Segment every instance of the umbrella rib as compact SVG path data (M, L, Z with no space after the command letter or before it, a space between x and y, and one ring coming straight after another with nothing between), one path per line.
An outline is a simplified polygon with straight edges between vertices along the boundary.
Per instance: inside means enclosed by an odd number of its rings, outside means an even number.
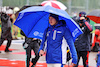
M28 34L29 36L29 34L37 23L35 23L33 27ZM44 16L48 14L46 14L42 16L37 22Z

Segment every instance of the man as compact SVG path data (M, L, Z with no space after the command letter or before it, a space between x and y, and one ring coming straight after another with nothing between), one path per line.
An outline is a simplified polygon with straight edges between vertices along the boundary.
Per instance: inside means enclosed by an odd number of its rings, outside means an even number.
M91 48L92 51L97 52L98 52L98 51L100 44L100 30L99 29L95 29L95 33L93 41Z
M44 50L45 45L47 44L46 50L46 59L47 67L63 67L64 65L65 63L66 65L66 57L67 45L66 44L62 44L62 41L64 37L67 42L70 48L70 52L71 50L73 61L72 59L72 64L74 67L77 62L77 54L75 49L73 40L71 34L69 30L66 26L67 25L62 24L64 23L59 22L59 20L58 15L52 14L50 14L49 19L50 26L45 30L42 41L40 47L39 52L39 56L41 56L45 53ZM46 44L44 44L45 42Z
M10 18L7 14L3 13L1 15L1 20L2 24L1 28L2 30L0 42L0 46L1 46L4 40L7 39L8 43L7 41L7 45L5 51L6 52L11 52L13 51L9 50L9 48L11 44L12 39L11 28L11 23Z
M78 57L78 61L76 67L78 67L78 64L79 62L81 56L83 60L83 63L84 67L88 67L88 62L90 47L90 32L93 30L91 25L89 23L90 21L88 17L86 17L86 13L82 11L82 12L79 13L79 18L77 22L82 30L83 32L83 34L82 34L77 38L75 42L75 46L77 51Z
M34 38L30 38L26 37L24 33L21 29L21 33L24 37L25 36L25 42L24 41L23 46L26 51L26 67L29 67L30 65L31 51L32 49L35 53L35 58L32 58L32 62L31 60L32 63L32 66L30 67L35 67L37 60L38 62L39 56L38 52L39 48L39 45L41 41L38 39Z

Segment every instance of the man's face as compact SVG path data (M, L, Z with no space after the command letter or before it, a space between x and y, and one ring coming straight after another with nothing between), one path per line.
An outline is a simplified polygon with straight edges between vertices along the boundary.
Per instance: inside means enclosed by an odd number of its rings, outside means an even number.
M57 23L56 19L51 16L50 15L49 20L50 25L56 25Z

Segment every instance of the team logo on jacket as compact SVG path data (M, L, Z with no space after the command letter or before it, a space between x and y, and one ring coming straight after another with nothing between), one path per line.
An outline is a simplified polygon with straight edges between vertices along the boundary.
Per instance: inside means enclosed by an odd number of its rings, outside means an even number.
M57 31L57 33L63 33L61 31Z
M48 31L47 34L48 37L50 32L50 31Z

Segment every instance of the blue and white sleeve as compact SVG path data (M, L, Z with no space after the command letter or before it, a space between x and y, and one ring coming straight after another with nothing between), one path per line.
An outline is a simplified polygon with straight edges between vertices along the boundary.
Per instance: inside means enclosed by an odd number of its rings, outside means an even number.
M69 30L66 28L65 30L64 37L66 40L69 46L71 54L72 54L72 59L73 57L72 62L72 63L77 64L77 53L75 48L73 39L71 34Z

